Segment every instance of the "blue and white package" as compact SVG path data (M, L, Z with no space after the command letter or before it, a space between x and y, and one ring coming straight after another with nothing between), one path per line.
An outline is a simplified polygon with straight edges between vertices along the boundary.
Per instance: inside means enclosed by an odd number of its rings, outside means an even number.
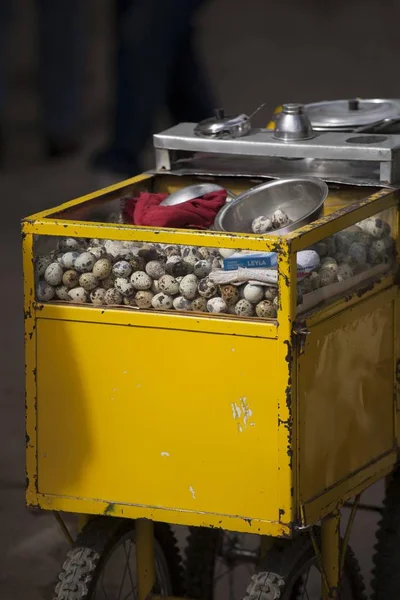
M254 252L252 253L238 252L223 260L223 267L225 271L237 270L239 268L275 268L277 265L277 256L275 252Z

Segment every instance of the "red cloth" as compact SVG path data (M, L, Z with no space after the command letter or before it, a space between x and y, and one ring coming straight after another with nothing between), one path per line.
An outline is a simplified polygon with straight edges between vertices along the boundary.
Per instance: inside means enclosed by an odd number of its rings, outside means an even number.
M221 190L204 195L199 198L174 206L158 206L169 194L157 193L140 192L138 196L126 201L123 213L125 221L136 225L162 227L171 227L195 229L208 229L213 223L216 215L225 203L227 195L226 190Z

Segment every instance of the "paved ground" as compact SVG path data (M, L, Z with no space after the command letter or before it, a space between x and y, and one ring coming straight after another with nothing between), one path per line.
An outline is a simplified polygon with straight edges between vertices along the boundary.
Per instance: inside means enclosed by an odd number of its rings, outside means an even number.
M9 64L10 88L6 126L8 143L6 169L0 173L0 194L2 210L0 245L1 265L1 343L3 350L0 366L1 397L0 410L0 539L0 597L4 600L45 600L67 547L50 515L38 517L24 511L23 363L22 296L19 221L22 216L74 197L92 189L95 185L92 175L86 166L86 157L104 136L105 115L108 104L106 77L110 46L107 28L107 0L91 0L90 55L87 77L87 118L84 149L80 157L54 164L47 164L42 157L34 74L34 33L31 3L26 0L16 0L17 20L14 26ZM399 51L398 23L399 9L395 0L387 0L383 3L354 0L350 3L343 0L325 3L314 0L291 1L275 4L260 0L213 0L201 20L201 45L223 105L230 111L250 111L265 99L269 110L282 101L309 101L332 97L369 96L400 96L400 86L394 69ZM369 516L359 515L354 532L353 543L368 579L375 520ZM379 487L368 495L379 501L381 492Z

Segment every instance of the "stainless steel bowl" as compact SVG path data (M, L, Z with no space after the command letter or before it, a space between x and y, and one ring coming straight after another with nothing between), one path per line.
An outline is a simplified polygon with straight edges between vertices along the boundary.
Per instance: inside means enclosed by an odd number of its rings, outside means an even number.
M219 231L252 233L252 223L255 218L261 215L271 217L275 210L280 209L286 213L290 220L290 224L282 228L271 231L266 235L284 234L294 230L318 218L321 212L328 193L328 187L325 182L317 178L304 177L277 180L262 184L251 189L238 196L231 202L222 208L215 219L213 229Z

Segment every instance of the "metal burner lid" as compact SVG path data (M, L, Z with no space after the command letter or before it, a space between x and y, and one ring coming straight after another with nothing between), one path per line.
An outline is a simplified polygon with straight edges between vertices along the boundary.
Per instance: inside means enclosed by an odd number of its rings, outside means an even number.
M400 99L351 99L349 100L337 100L314 103L305 105L305 111L311 122L314 129L332 129L349 128L372 124L373 123L385 119L400 117Z

